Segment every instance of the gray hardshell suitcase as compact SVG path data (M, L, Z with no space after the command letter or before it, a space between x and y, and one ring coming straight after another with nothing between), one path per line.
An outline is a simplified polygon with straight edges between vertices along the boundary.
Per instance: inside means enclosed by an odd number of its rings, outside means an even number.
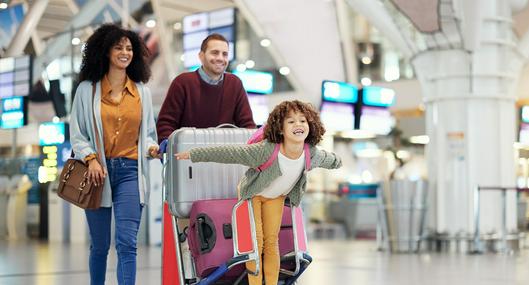
M167 164L165 172L167 199L171 213L178 218L188 218L193 201L212 199L237 198L237 185L247 168L243 165L211 163L193 163L189 160L175 160L174 154L197 147L222 145L229 144L245 144L256 129L230 128L218 128L211 128L202 129L192 128L182 128L175 131L168 137L167 156Z

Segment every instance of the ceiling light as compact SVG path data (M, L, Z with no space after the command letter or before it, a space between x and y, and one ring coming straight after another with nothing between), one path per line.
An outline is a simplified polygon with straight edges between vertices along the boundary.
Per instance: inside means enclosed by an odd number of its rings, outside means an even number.
M75 46L79 45L81 41L80 40L79 38L75 37L71 40L72 45L76 45Z
M409 138L410 143L415 144L421 144L425 145L429 143L429 137L426 135L421 135L417 136L413 136Z
M150 20L148 20L145 24L147 28L154 28L156 25L156 21L152 19Z
M176 30L180 30L182 28L182 24L180 22L176 22L173 26L173 29Z
M8 8L8 4L6 3L0 3L0 9L7 9Z
M361 175L362 177L362 181L365 183L372 183L373 181L373 177L372 173L368 170L364 170ZM377 156L373 156L376 157L378 157ZM377 155L379 156L381 155Z
M241 63L242 64L238 64L236 68L237 71L240 72L244 72L247 68L247 66L246 65Z
M284 66L279 69L279 73L285 76L289 74L290 73L290 69L288 67Z
M361 59L362 63L366 65L368 65L372 63L372 59L371 58L367 56L363 56Z
M361 80L361 84L365 86L368 86L372 84L372 80L371 79L367 77L363 77Z
M245 62L245 66L250 69L254 67L255 66L255 62L252 60L248 60Z
M260 44L262 47L266 47L270 46L271 42L270 40L265 38L266 39L262 39L260 42Z
M403 160L409 160L411 156L410 152L405 150L398 150L396 153L396 157Z
M383 151L379 149L364 149L356 152L356 156L360 158L374 158L379 157L382 155Z
M377 136L373 133L368 131L362 130L357 130L359 129L355 130L341 131L340 136L344 138L359 139L367 139L374 138Z

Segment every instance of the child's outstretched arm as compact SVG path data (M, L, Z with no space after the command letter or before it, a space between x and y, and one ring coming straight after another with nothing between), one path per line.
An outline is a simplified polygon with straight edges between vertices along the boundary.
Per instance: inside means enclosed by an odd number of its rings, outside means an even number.
M180 160L191 159L192 162L213 162L229 164L239 164L251 167L257 167L262 160L263 155L263 151L259 144L253 144L251 145L229 145L206 147L201 147L192 149L189 151L178 153L174 155L176 159Z
M335 153L331 152L329 152L315 148L316 149L315 154L312 159L313 161L312 163L313 167L319 167L329 169L336 169L341 167L342 166L342 162L340 158Z

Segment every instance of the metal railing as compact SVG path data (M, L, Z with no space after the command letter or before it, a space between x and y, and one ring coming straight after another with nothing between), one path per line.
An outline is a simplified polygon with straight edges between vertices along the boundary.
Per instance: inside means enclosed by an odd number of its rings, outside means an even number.
M480 237L480 191L484 190L489 191L501 191L502 209L502 223L501 238L502 246L500 251L505 252L509 251L507 245L507 238L508 234L507 225L507 191L525 192L529 192L529 188L512 187L498 186L477 186L474 190L474 214L475 224L474 239L473 243L475 248L470 252L475 254L485 252Z

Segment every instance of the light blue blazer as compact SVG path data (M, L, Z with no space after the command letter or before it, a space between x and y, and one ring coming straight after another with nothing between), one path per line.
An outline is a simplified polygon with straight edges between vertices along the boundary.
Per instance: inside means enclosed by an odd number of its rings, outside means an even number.
M100 142L102 155L101 162L102 166L106 168L106 162L104 146L101 129L103 129L101 117L101 89L100 82L97 81L95 95L95 104L92 105L92 85L90 81L82 81L76 91L71 113L70 122L70 139L73 151L76 159L82 160L89 154L96 153L95 135L93 125L92 106L94 107L95 118L100 136ZM138 144L138 181L140 201L142 205L148 204L149 188L149 176L148 149L152 146L157 146L157 137L153 112L151 95L150 90L141 83L136 83L140 95L142 108L142 116ZM101 207L111 207L112 203L110 183L106 178L102 198Z

